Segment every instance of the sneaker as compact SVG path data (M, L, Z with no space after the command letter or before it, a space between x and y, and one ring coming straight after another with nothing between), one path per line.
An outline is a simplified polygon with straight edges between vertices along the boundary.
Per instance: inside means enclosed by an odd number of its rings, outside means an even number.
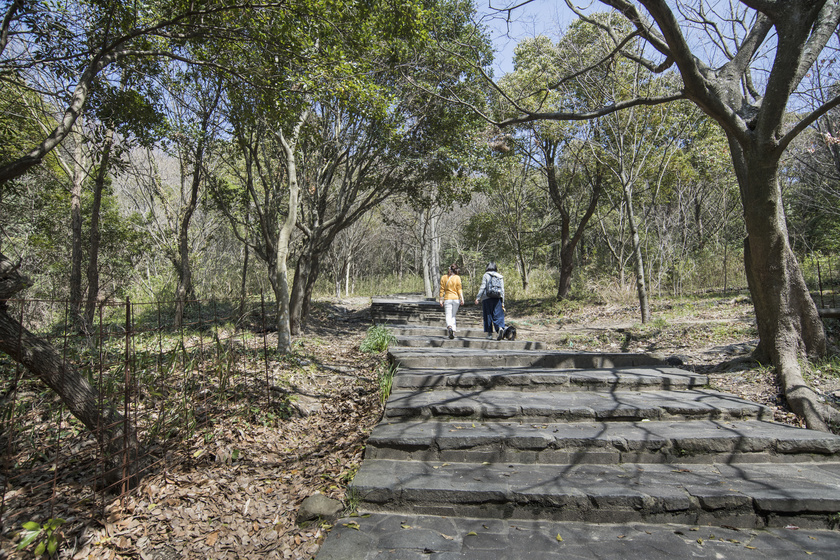
M492 332L486 334L486 339L489 340L493 340L494 336Z
M449 340L450 339L454 339L454 333L452 327L447 327Z
M506 328L502 328L498 333L497 340L499 341L503 340L505 334Z

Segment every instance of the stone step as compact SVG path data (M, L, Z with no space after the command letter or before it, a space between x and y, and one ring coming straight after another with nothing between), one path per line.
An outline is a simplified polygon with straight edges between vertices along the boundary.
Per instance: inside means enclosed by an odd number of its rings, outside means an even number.
M731 527L711 527L671 524L591 524L587 523L443 517L399 514L363 513L338 520L318 554L318 560L366 560L392 558L402 560L520 560L524 558L547 560L578 559L666 560L696 558L724 560L765 560L769 558L793 558L823 559L836 558L840 545L840 531L775 528L741 530Z
M544 423L532 424L513 422L382 422L374 429L366 444L365 458L479 463L568 464L671 463L752 463L837 461L840 453L840 436L764 421L735 421L693 420L684 421Z
M501 350L492 351L468 348L423 350L391 347L389 351L389 358L392 363L402 368L433 368L445 370L468 368L510 368L525 367L578 369L591 368L638 367L645 366L667 366L666 362L646 354L549 351Z
M425 369L399 369L393 380L393 389L479 389L500 388L525 391L565 391L588 390L594 391L635 390L681 390L704 387L710 382L706 374L697 374L671 367L659 367L629 368L576 369L520 368L463 368L451 370Z
M510 341L506 340L499 341L494 338L489 340L483 337L477 338L467 338L459 334L453 339L449 339L444 329L439 329L435 337L423 336L396 336L396 346L407 348L435 348L462 349L466 348L475 349L495 349L502 348L514 350L540 350L546 347L545 343L523 340Z
M603 523L645 522L725 525L744 528L794 525L805 528L828 529L840 508L840 463L685 464L565 465L453 463L365 459L351 486L351 491L363 501L363 510L411 514L507 519L533 519Z
M445 325L441 323L444 326L438 327L433 327L417 325L393 325L389 326L389 330L397 337L423 337L436 338L446 333ZM463 324L459 320L458 324L459 330L455 333L457 337L482 339L487 336L480 325L477 329L474 325ZM522 338L522 334L521 330L518 334L518 338Z
M449 418L499 421L515 418L527 422L576 421L598 420L629 421L676 419L757 419L772 418L772 411L767 407L738 398L732 395L709 390L663 391L628 391L606 392L579 391L573 392L528 392L503 390L473 391L441 389L421 392L401 390L393 391L386 405L385 417L392 420L417 417L445 419Z
M398 299L372 299L371 308L371 319L374 324L387 324L391 323L402 324L444 324L444 313L443 309L436 300L425 300L409 301ZM470 304L461 306L458 312L458 318L480 324L482 315L481 306Z

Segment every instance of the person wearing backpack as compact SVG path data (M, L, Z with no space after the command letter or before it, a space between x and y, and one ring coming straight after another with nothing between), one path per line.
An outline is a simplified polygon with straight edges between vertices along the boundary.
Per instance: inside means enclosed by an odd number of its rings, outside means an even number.
M487 265L475 302L482 305L484 331L488 339L493 339L494 331L498 333L498 340L502 340L506 331L504 315L505 310L504 301L504 278L498 271L496 263L492 261Z
M441 306L444 307L447 329L447 334L450 339L454 339L454 332L457 332L456 320L455 317L460 306L464 304L464 298L461 280L459 274L459 267L453 263L449 268L448 273L443 276L440 281L440 290L439 297Z

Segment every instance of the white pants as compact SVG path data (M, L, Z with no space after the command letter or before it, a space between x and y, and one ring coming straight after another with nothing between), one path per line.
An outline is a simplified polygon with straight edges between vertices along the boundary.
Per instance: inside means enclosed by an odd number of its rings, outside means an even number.
M460 300L448 300L444 300L444 306L446 322L447 327L451 327L454 332L457 332L456 321L455 317L460 306Z

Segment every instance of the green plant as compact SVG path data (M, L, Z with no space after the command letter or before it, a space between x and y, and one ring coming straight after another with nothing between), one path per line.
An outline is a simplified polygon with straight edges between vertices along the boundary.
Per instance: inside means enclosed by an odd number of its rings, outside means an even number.
M345 498L346 505L344 513L345 516L350 516L356 514L362 499L361 495L358 489L354 487L350 487L347 491Z
M17 551L21 551L33 543L40 539L32 554L37 557L46 554L53 557L56 553L62 536L58 529L66 520L59 518L51 518L43 526L34 521L29 521L23 524L23 539L17 547Z
M667 328L668 324L666 320L661 317L657 317L652 321L651 326L656 329L663 329Z
M368 353L377 353L385 351L389 345L396 341L395 337L388 328L382 325L373 325L368 330L364 339L360 345L360 351Z
M390 395L393 383L394 376L397 370L397 366L393 364L382 364L379 369L377 377L379 386L380 400L384 405Z

